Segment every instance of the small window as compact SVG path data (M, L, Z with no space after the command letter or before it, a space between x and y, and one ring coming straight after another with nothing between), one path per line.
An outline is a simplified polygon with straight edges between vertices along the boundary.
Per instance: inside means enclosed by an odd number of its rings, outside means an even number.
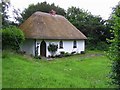
M77 43L75 39L73 42L73 48L77 48Z
M63 41L60 41L59 44L59 48L63 48Z

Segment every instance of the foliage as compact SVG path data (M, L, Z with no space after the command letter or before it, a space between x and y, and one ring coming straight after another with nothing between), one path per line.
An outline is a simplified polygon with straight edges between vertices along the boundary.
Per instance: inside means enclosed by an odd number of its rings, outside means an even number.
M101 41L102 42L97 42L96 45L93 45L92 41L93 42L92 40L89 41L87 41L86 49L91 50L96 50L107 51L110 45L105 42Z
M24 40L25 39L22 31L16 27L14 26L10 26L6 28L1 30L2 34L2 49L10 49L17 50L21 47L20 46Z
M65 54L65 52L63 51L61 51L60 54Z
M59 58L71 56L71 55L73 55L68 52L61 51L59 55L56 56L59 57Z
M36 56L33 58L37 59L41 59L41 56Z
M108 28L109 28L105 20L104 20L99 16L94 16L89 12L79 8L73 7L72 7L68 9L67 12L66 17L73 25L77 27L77 29L78 29L88 37L86 38L88 38L86 43L88 48L90 48L89 45L94 47L94 49L96 45L100 42L106 42L106 38L109 38L110 36L110 32Z
M39 11L45 12L49 13L52 9L56 11L58 15L59 14L65 16L70 22L78 28L81 32L85 34L88 38L86 42L88 48L91 48L88 46L92 46L97 49L100 49L101 47L101 46L97 44L100 42L105 42L109 43L106 41L106 37L107 38L111 39L109 38L112 36L110 32L110 25L107 23L111 21L109 20L104 20L99 16L95 16L93 15L89 12L79 8L74 7L68 8L67 12L64 12L66 11L58 6L55 6L53 2L53 4L49 4L46 2L41 2L43 3L38 3L34 5L34 4L29 5L29 7L24 10L21 14L22 18L20 19L19 17L19 22L22 23L24 21L34 13L34 12ZM98 48L95 47L97 46ZM106 46L106 43L105 44Z
M113 9L112 18L111 18L113 21L113 26L110 27L112 28L111 33L115 34L114 35L114 39L110 40L111 43L111 47L109 49L108 55L111 60L113 61L112 66L112 73L111 77L113 81L112 82L112 83L117 85L119 89L120 87L120 5L119 3L116 7L116 8Z
M86 52L85 51L81 51L81 54L85 54Z
M60 6L55 6L53 2L53 4L49 4L46 2L41 2L43 3L38 3L35 5L33 4L29 5L29 7L24 10L21 14L22 18L18 20L21 22L25 21L26 19L30 17L33 13L37 11L41 11L44 12L49 13L52 9L56 11L56 13L64 16L65 14L65 10L64 9L59 7Z
M90 51L85 54L79 55L75 55L70 57L66 57L54 59L52 61L48 61L41 59L42 60L35 59L25 55L19 55L15 53L6 51L8 52L4 53L6 52L3 52L4 56L2 64L2 87L5 88L77 88L110 88L114 87L111 85L110 87L107 83L107 82L109 79L110 78L106 77L110 70L110 66L109 68L110 62L108 58L104 56L91 56L97 53L98 54L103 54L103 52L98 52L94 51L90 52ZM7 53L7 57L6 55Z
M65 52L64 54L64 58L65 57L71 56L71 54L67 52Z
M105 28L104 24L105 22L102 18L98 16L94 16L89 12L79 8L73 7L72 7L68 9L67 12L66 16L69 21L74 25L87 36L93 35L97 36L98 34L99 36L103 34Z
M48 47L48 51L51 52L51 53L53 57L58 48L58 45L53 44L55 43L50 43Z

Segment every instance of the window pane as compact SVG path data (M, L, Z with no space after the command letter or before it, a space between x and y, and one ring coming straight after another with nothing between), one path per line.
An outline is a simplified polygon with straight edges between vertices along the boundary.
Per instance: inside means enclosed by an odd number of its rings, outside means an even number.
M77 43L75 39L73 42L73 48L77 48Z
M59 46L59 48L63 48L63 41L60 41Z

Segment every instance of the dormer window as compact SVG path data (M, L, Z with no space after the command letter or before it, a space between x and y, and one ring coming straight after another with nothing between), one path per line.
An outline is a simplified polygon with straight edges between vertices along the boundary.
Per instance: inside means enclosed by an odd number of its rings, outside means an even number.
M77 43L75 39L73 42L73 48L77 48Z
M62 49L63 47L63 41L60 41L59 44L59 48Z

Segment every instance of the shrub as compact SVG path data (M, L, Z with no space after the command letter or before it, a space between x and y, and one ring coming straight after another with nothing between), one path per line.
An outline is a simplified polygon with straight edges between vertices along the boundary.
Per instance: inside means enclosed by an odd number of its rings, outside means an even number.
M98 42L95 44L91 43L87 44L87 47L85 47L89 50L99 50L104 51L108 50L109 46L110 45L105 42L101 41L99 42Z
M66 52L65 52L64 56L67 57L71 55L70 53Z
M85 54L85 51L81 51L81 54Z
M22 50L20 51L17 52L17 53L22 55L26 54L26 51Z
M35 59L41 59L41 56L34 56Z
M64 56L60 55L55 55L56 58L62 58Z
M106 50L104 51L108 50L109 46L110 45L105 42L100 42L98 43L97 44L97 48L96 46L97 50Z
M71 55L71 54L67 52L61 51L60 53L61 54L54 56L59 58L66 57L67 57Z
M5 58L9 58L8 52L10 52L6 50L5 52L3 49L2 56L3 60Z
M63 55L66 53L63 51L61 51L60 54Z
M25 39L24 36L23 32L18 28L14 26L9 26L11 27L8 27L4 29L0 30L2 31L2 49L8 49L17 50L21 47L20 46L24 40Z
M111 28L113 29L111 30L113 34L114 32L114 38L115 39L111 40L111 47L109 49L108 55L111 60L113 61L112 66L112 71L111 75L112 83L118 86L119 90L120 88L120 4L118 4L114 10L112 18L113 20L113 26Z
M53 44L55 43L50 43L48 47L48 51L50 52L53 57L58 48L58 45Z

